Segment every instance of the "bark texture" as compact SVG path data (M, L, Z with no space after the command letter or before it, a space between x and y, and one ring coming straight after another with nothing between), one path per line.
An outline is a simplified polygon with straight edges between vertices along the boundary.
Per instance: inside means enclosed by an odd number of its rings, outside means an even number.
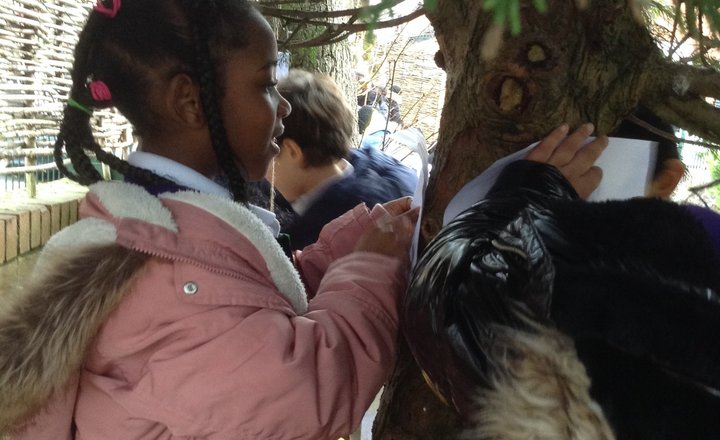
M477 0L438 0L437 8L427 13L435 29L441 53L436 57L447 73L446 98L441 120L439 139L424 206L422 231L423 239L428 240L439 231L443 211L454 194L467 182L496 160L541 138L564 121L575 127L585 121L594 122L599 133L608 133L640 104L649 108L668 123L685 128L709 140L720 141L720 113L704 98L720 96L720 77L716 71L676 65L664 59L643 24L636 20L625 0L592 1L584 10L577 9L576 0L549 0L547 13L539 14L528 0L521 2L522 33L514 38L493 28L492 19L482 8L482 2ZM426 385L407 348L402 347L394 374L387 386L373 431L373 438L383 440L456 439L462 430L458 416L435 397ZM497 32L503 40L497 57L487 61L482 56L485 40Z
M325 73L333 78L343 91L348 103L354 108L357 91L357 83L355 72L348 67L353 65L352 52L350 42L346 39L336 43L319 46L295 48L290 50L290 59L292 68L300 68L308 71ZM322 12L351 9L356 6L356 0L324 0L310 3L303 6L303 11ZM293 28L281 29L279 33L283 39L294 33L298 39L309 40L318 36L321 31L316 28L309 26L298 31Z
M600 133L607 133L640 102L644 91L656 79L645 73L663 62L662 57L643 25L636 21L623 0L593 2L588 10L580 11L571 0L549 2L549 10L541 15L527 1L522 10L522 33L514 38L505 33L497 58L483 62L482 51L492 20L477 1L441 2L431 20L436 31L448 76L446 100L441 122L440 138L426 205L426 238L437 231L437 218L449 200L464 183L497 159L538 139L563 122L567 122L574 126L584 121L594 121Z

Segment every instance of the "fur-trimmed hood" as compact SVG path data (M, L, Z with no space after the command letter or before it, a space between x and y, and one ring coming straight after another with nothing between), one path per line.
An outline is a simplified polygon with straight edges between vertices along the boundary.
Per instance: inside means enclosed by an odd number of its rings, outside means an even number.
M81 368L88 349L99 328L121 300L149 258L155 256L192 265L233 278L251 279L268 287L265 291L281 293L282 297L271 294L267 301L290 314L303 314L308 308L306 295L298 274L264 223L245 207L221 198L189 191L155 197L135 185L119 182L103 182L92 185L81 209L82 220L53 236L44 249L29 286L0 295L0 434L20 425L53 395L59 393ZM243 302L242 292L236 301Z
M182 259L204 266L216 266L228 271L238 271L243 266L232 263L239 259L255 270L271 277L274 284L296 313L301 314L307 310L307 297L297 272L265 224L246 207L221 197L190 191L163 194L158 198L152 196L139 186L118 182L102 182L92 186L84 204L81 208L81 215L89 219L98 218L92 226L104 230L115 229L115 237L109 233L103 235L121 245L147 254L160 255L172 259ZM66 233L64 247L70 242L81 242L75 235L102 237L101 234L88 234L81 224ZM232 230L240 233L241 238L234 243L228 242L232 237L239 237ZM246 251L257 252L259 257L246 255Z

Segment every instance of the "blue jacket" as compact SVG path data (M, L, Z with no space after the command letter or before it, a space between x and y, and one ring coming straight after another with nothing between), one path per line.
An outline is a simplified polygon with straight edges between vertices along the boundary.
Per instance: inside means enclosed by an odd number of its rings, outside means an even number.
M414 194L418 179L414 170L404 165L394 158L375 148L352 149L348 161L354 166L354 172L331 185L316 199L303 215L299 216L295 214L282 225L282 232L289 234L293 249L300 249L315 242L323 226L363 201L369 207L405 196Z

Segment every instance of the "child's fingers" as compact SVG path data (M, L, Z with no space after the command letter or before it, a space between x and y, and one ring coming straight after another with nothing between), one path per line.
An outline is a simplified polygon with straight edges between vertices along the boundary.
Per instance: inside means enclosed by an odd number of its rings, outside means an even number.
M379 220L377 223L377 227L384 231L393 231L397 232L402 231L412 233L419 217L420 207L415 207L397 216L387 215Z
M548 164L556 167L575 189L580 197L585 199L597 188L602 178L602 170L594 164L608 144L607 136L600 136L587 144L587 138L595 131L592 123L585 123L568 136L568 125L564 124L554 130L537 146L527 155L526 159Z
M570 180L575 176L580 176L585 174L588 170L592 168L608 144L608 140L607 136L599 136L591 142L587 144L582 148L562 166L557 167L563 175Z
M411 208L412 197L404 197L387 202L383 204L384 209L392 216L395 216L403 214Z
M573 179L569 179L581 199L587 199L590 195L599 185L602 179L603 174L602 169L596 166L592 166L585 174L576 177Z
M415 207L400 215L408 222L406 223L410 224L413 228L419 217L420 211L420 207Z
M592 133L594 130L594 126L590 122L582 125L569 136L564 139L553 152L546 163L553 165L559 168L564 166L573 160L576 154L584 145L587 139Z
M394 217L388 217L382 222L377 225L372 227L361 236L355 248L356 251L362 251L379 253L385 255L399 258L404 261L407 261L414 228L410 218L417 208L403 215Z
M565 139L569 130L569 126L565 123L555 129L547 136L535 147L530 151L526 157L526 160L536 161L537 162L546 163L560 143Z

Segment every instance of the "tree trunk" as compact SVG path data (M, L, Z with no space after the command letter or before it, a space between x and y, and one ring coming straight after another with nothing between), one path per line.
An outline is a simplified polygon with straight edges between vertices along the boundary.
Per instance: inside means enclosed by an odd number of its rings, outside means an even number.
M354 108L357 91L357 83L355 72L349 66L355 65L352 58L351 40L346 39L336 43L320 46L301 48L295 48L290 50L291 67L327 74L333 78L343 91L349 104ZM302 7L306 11L327 11L351 9L356 6L357 0L325 0L323 1L308 3ZM296 36L302 40L309 40L318 36L318 30L312 27L301 29ZM289 35L293 33L293 29L286 29L280 33Z
M354 64L352 58L352 52L348 39L343 41L329 45L315 47L295 49L291 50L291 66L311 71L319 72L327 74L332 77L342 90L352 109L355 104L357 92L357 82L355 72L347 67Z
M426 241L436 234L441 225L443 211L452 197L467 182L496 160L539 139L565 121L574 127L585 121L594 122L599 133L608 133L641 102L667 122L688 129L709 140L718 141L720 137L719 112L703 99L720 95L720 82L717 72L670 64L656 47L644 25L636 20L625 0L592 1L586 9L578 10L575 0L549 0L547 13L539 14L529 1L521 1L522 32L516 37L506 35L496 58L483 60L483 44L493 22L478 0L438 0L436 10L427 13L435 29L442 56L438 57L447 72L446 96L433 168L423 207L422 237ZM398 363L384 394L372 437L379 440L455 439L461 430L458 416L435 397L426 385L407 348L402 343Z

